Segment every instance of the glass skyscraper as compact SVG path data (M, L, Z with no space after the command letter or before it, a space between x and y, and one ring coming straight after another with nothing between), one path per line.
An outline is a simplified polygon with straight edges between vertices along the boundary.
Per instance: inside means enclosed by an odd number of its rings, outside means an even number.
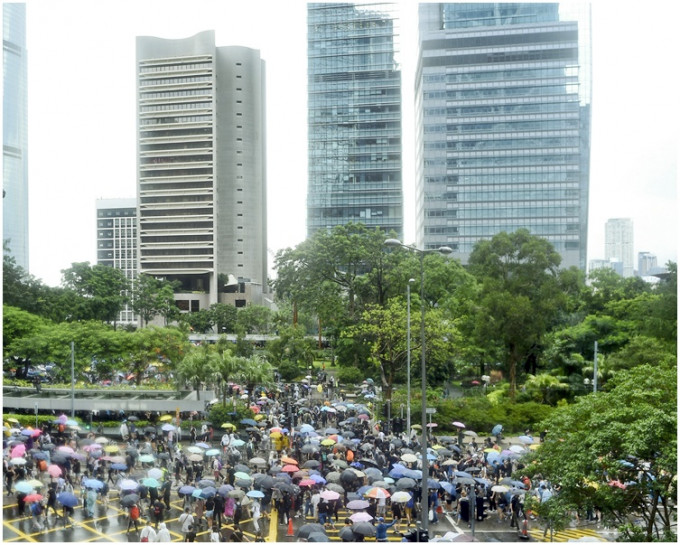
M396 8L393 4L309 3L308 8L308 166L307 228L308 236L320 229L331 229L337 225L360 222L372 228L377 226L386 231L394 230L401 239L403 230L401 95L401 72L395 61Z
M589 174L591 68L590 63L590 14L588 5L545 3L442 3L419 5L419 60L416 81L416 234L419 247L434 248L444 245L452 248L455 256L465 264L476 242L504 231L510 233L522 227L550 241L562 257L562 267L586 267Z
M9 240L9 249L17 264L28 272L29 268L28 209L28 152L27 71L26 30L26 6L22 3L3 3L3 236L3 241Z

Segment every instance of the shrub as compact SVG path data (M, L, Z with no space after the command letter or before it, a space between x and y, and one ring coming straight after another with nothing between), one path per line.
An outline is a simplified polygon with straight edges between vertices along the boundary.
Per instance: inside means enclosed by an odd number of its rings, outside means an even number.
M291 361L283 361L278 365L278 369L282 380L285 382L289 382L294 380L299 377L301 373L301 369L295 362Z
M364 378L364 373L359 369L355 367L341 367L337 370L336 377L339 384L348 385L353 385L358 384L362 382Z

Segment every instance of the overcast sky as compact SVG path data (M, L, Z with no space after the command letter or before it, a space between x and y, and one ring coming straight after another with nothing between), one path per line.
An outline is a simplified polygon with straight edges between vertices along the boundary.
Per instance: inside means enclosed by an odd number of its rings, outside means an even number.
M240 45L259 49L267 67L268 219L268 245L272 252L300 243L305 237L307 167L306 136L306 4L298 0L275 1L189 0L79 1L27 0L27 35L29 86L29 199L30 272L53 287L61 282L61 270L80 260L96 263L95 201L99 198L136 197L135 151L135 36L146 35L167 38L185 38L205 30L215 30L216 46ZM634 219L635 252L649 251L658 255L660 265L677 259L677 218L678 96L677 92L678 10L672 2L612 2L597 0L593 3L593 102L588 259L604 257L604 226L608 218L625 217ZM413 92L415 54L417 47L417 3L406 2L400 28L404 107L404 157L405 243L414 242Z

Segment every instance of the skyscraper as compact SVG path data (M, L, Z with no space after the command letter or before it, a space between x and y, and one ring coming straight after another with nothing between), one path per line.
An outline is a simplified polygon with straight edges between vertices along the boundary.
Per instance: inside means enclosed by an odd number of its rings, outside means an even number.
M28 272L29 268L28 206L28 132L27 83L26 18L26 7L24 3L3 3L3 236L3 242L9 239L9 249L17 264Z
M196 311L220 301L220 295L228 290L229 278L258 286L261 294L267 287L266 198L265 65L257 50L239 46L215 47L214 31L206 31L189 38L172 40L153 37L137 37L137 53L139 272L178 281L182 287L176 298L181 310Z
M588 5L567 4L571 11L556 3L424 3L419 6L419 58L416 79L416 239L421 248L452 247L455 256L465 264L477 241L522 228L551 242L562 257L562 267L576 266L585 271L587 243L590 127L590 29Z
M137 203L135 198L127 199L100 199L96 200L97 254L97 264L109 266L121 270L129 281L134 282L137 277ZM119 316L119 324L137 324L137 318L132 309L131 304L127 303Z
M649 252L638 252L638 269L637 274L642 277L647 276L651 273L651 271L657 268L657 256Z
M334 226L362 222L370 228L379 227L386 231L394 230L401 239L403 231L401 94L401 73L395 61L396 21L394 4L310 3L308 7L308 162L307 236L320 229L330 229Z
M614 259L622 262L622 276L626 277L630 277L634 275L633 226L632 220L628 218L614 218L607 221L605 227L605 259L610 260Z

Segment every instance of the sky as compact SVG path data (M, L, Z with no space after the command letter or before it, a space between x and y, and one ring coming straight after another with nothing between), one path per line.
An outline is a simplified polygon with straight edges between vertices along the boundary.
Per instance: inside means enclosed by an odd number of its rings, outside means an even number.
M299 0L181 0L85 0L27 0L27 30L29 105L29 214L30 273L53 287L61 283L61 271L75 262L96 262L96 199L136 197L135 36L185 38L205 30L215 30L216 46L240 45L257 49L266 62L267 102L268 243L271 268L275 251L301 243L306 235L307 148L306 75L306 4ZM675 54L680 50L676 25L678 10L672 2L616 2L596 0L592 4L593 84L588 259L604 258L604 225L609 218L632 218L634 225L634 255L643 250L656 254L660 265L677 260L677 219L678 107ZM417 44L417 2L404 2L399 36L404 104L403 137L405 243L414 242L413 90Z

